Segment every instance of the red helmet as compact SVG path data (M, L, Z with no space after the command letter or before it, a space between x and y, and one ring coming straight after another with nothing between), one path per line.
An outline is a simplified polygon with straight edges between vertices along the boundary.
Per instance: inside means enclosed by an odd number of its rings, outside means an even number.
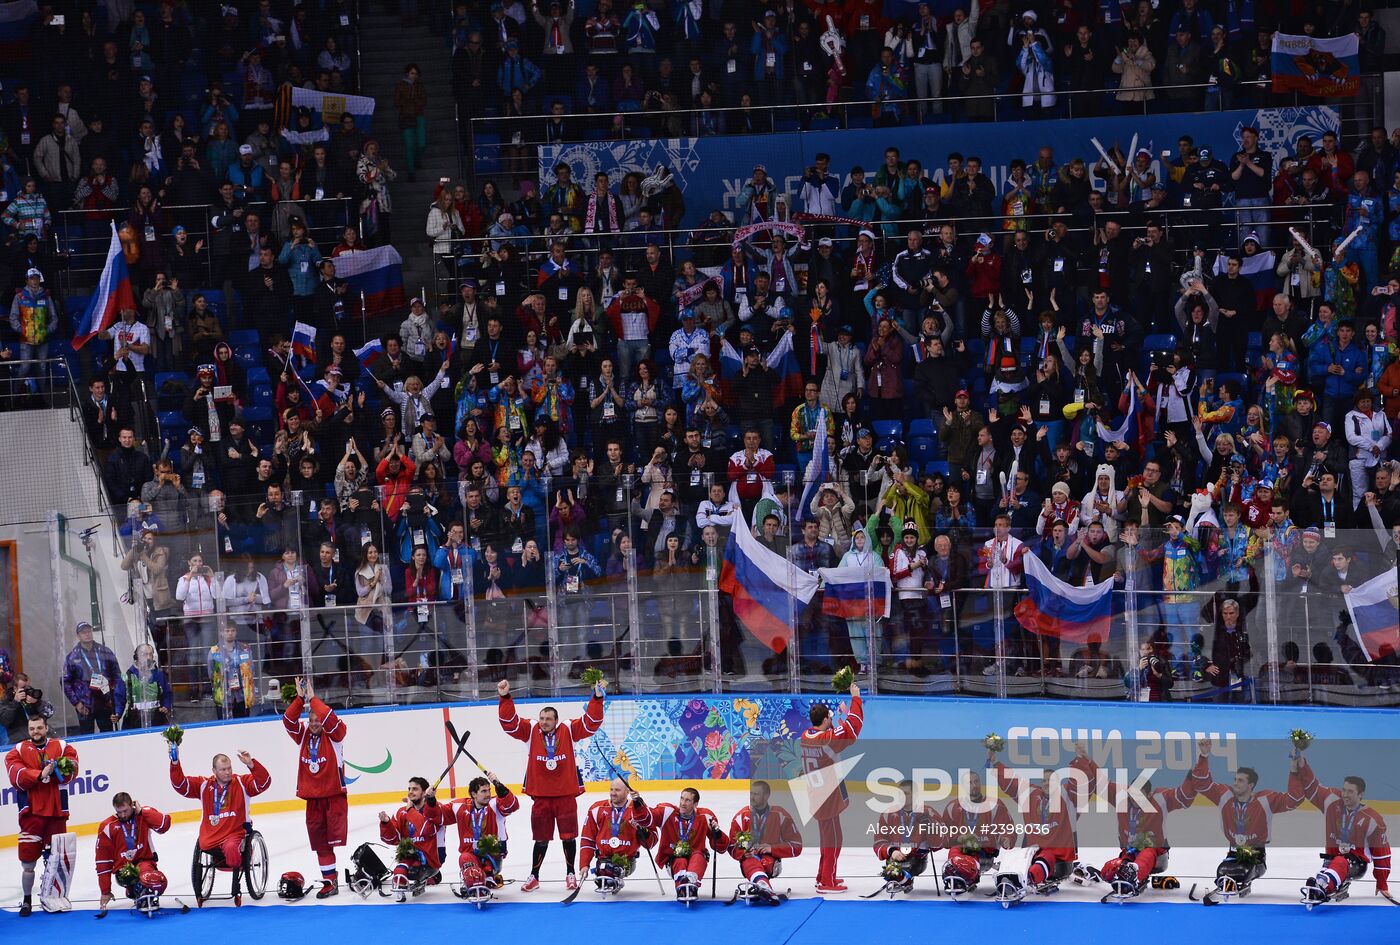
M153 896L159 896L167 890L168 882L164 873L152 865L143 865L140 870L140 883L144 890Z
M470 865L462 868L462 880L463 886L469 888L484 885L486 881L486 876L484 870L478 865Z
M282 874L278 887L278 897L287 901L297 901L305 897L308 893L303 875L298 872L290 871Z
M979 878L980 868L977 858L965 853L955 851L949 856L944 869L944 877L958 876L969 886L975 884Z

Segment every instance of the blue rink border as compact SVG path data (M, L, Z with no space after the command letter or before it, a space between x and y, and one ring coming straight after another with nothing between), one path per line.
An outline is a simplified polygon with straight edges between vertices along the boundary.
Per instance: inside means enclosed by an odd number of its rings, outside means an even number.
M1077 902L1028 902L1006 910L991 902L916 900L857 902L799 898L772 909L704 900L687 912L679 904L649 901L579 902L567 907L540 902L496 902L479 911L459 903L417 903L359 908L319 904L205 908L181 917L176 910L150 920L119 909L98 923L91 911L20 919L10 910L0 915L0 927L8 939L23 930L26 935L83 941L99 934L107 941L187 945L192 941L308 941L358 943L393 936L413 941L446 942L469 934L473 940L508 944L594 940L605 931L607 941L710 945L715 942L757 941L767 945L849 945L929 942L933 928L944 941L986 941L995 936L1034 933L1039 941L1084 941L1101 942L1138 940L1148 929L1155 941L1185 942L1241 935L1273 945L1312 944L1322 940L1374 941L1385 928L1396 929L1400 914L1387 907L1335 906L1308 913L1299 905L1234 903L1209 909L1195 904L1141 901L1119 906ZM556 931L544 934L542 920Z

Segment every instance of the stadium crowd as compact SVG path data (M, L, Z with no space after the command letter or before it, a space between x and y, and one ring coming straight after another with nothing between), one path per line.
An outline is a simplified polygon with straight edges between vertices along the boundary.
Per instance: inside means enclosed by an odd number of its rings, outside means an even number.
M246 713L263 673L288 678L300 664L304 609L340 608L343 634L427 636L431 605L456 651L474 604L522 597L518 627L543 631L548 596L577 665L616 654L616 613L601 602L634 569L655 598L665 652L655 676L697 675L711 660L695 628L732 527L746 527L800 569L885 562L896 585L893 617L873 625L823 616L819 597L798 617L804 670L884 661L894 673L1129 678L1128 691L1168 699L1174 677L1208 681L1221 698L1253 698L1248 682L1261 674L1388 688L1397 680L1393 654L1372 662L1347 630L1288 595L1284 622L1311 624L1312 653L1268 652L1244 628L1258 603L1266 560L1280 590L1338 594L1395 563L1400 524L1396 292L1400 287L1400 135L1298 137L1278 163L1248 128L1230 155L1195 146L1187 114L1174 152L1064 156L1030 142L1000 190L973 154L871 154L870 171L815 158L790 206L767 168L755 166L732 217L718 210L685 241L671 238L683 210L666 180L577 181L564 163L545 187L441 186L424 228L455 295L360 329L332 260L366 246L352 224L333 248L310 237L308 175L361 183L371 145L352 125L303 144L263 127L277 81L337 82L313 52L336 50L341 5L297 6L287 27L266 0L255 11L193 21L168 4L152 19L190 31L202 56L174 42L126 83L122 110L103 104L109 74L44 59L31 116L26 86L7 86L7 162L34 171L5 209L14 297L2 355L21 363L64 352L70 323L47 284L62 260L48 249L45 206L83 205L101 227L129 199L139 303L98 339L99 369L83 378L82 416L129 550L122 562L150 616L154 646L126 671L79 639L63 685L88 730L124 715L137 677L144 711L170 710L171 689ZM1074 585L1111 581L1152 595L1141 658L1093 642L1066 654L1006 619L1007 645L993 648L969 624L987 620L994 595L961 592L1018 588L1025 553ZM609 54L559 31L538 11L521 27L512 8L461 5L452 33L458 63L483 32L504 47L503 73L542 28L567 50L523 73L547 84L635 65L643 83L664 73L658 49L707 54L718 18L705 11L692 38L682 3L663 29L640 3ZM1018 31L1074 22L1106 38L1143 34L1152 50L1183 23L1203 40L1228 5L1184 1L1144 12L1064 2L1011 22L1001 2L952 12L936 36L994 44L1008 71ZM841 3L851 75L887 56L888 11ZM152 92L186 84L195 61L224 87L186 127L183 107L157 107ZM726 604L720 609L720 671L746 673L744 630ZM217 232L195 246L169 204L213 200ZM438 679L440 646L388 652L408 680ZM1378 29L1355 4L1320 4L1319 30ZM774 102L790 87L766 79L761 31L741 69ZM109 140L117 181L78 176L106 158L81 153L95 133ZM199 176L202 191L151 193L152 152L171 180ZM816 29L820 5L786 9L784 27ZM22 394L44 382L24 363L9 369ZM374 191L317 183L315 191L372 200ZM145 35L139 8L110 35ZM238 128L228 163L202 166ZM82 17L104 57L117 42ZM296 321L316 327L314 345L292 338ZM272 221L246 208L270 200Z

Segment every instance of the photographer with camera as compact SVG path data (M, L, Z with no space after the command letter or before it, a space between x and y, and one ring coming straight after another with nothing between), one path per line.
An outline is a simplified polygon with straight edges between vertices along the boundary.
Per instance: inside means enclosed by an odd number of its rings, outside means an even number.
M93 642L93 624L82 620L76 627L77 644L65 658L62 682L64 693L79 715L78 730L80 734L91 734L95 731L109 732L114 730L118 719L124 710L125 694L121 671L114 654L107 646Z

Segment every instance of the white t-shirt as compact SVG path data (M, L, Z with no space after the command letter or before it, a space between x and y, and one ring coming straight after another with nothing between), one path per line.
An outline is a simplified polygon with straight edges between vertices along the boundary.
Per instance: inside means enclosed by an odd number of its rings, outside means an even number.
M120 321L111 328L114 352L133 343L147 345L151 344L151 335L149 327L139 320L128 325ZM145 355L132 351L127 355L132 371L143 372L145 367ZM126 361L117 361L116 371L128 370Z

